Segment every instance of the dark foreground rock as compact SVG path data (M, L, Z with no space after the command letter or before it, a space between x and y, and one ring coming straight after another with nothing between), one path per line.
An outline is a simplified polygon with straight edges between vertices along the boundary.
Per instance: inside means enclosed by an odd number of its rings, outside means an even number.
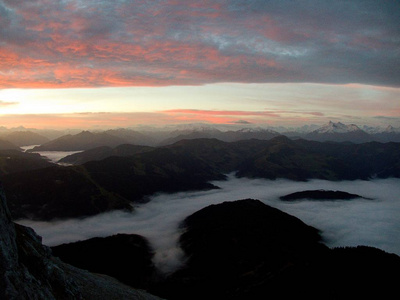
M0 194L0 299L150 299L160 299L143 291L131 288L110 277L102 275L96 275L64 263L53 257L49 248L42 245L40 237L36 235L32 229L12 223L3 191L1 189Z
M286 201L302 200L306 199L313 200L350 200L359 198L364 199L368 199L357 194L353 194L342 191L320 190L305 190L307 191L302 191L293 193L283 196L280 197L281 200Z
M157 273L152 261L153 253L146 239L139 235L131 234L118 234L113 236L101 238L93 238L83 241L59 245L52 248L53 255L60 258L63 261L77 267L97 273L106 274L115 278L124 283L136 288L140 288L145 289L149 288L150 283L155 281L157 277Z
M171 276L153 292L170 299L208 299L210 294L216 299L299 299L303 297L309 299L355 299L375 297L380 298L397 293L400 265L400 258L377 249L365 247L332 250L321 244L318 232L315 228L306 225L298 219L255 200L244 200L209 206L186 218L182 225L185 231L180 238L180 243L188 258L186 266Z

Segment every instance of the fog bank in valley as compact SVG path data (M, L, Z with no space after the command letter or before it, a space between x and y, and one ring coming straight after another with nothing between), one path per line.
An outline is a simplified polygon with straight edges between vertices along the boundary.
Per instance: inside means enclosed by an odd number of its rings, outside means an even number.
M43 243L51 246L98 236L107 236L118 233L134 233L146 237L150 242L156 253L154 260L156 266L165 272L170 272L180 265L184 260L183 254L177 243L180 234L179 229L179 224L185 217L206 206L227 201L249 198L259 199L266 204L270 205L297 217L309 225L316 227L322 231L323 242L330 247L365 245L376 247L400 255L400 179L380 179L368 181L345 181L335 182L319 180L312 180L308 182L295 182L287 180L241 179L230 176L228 181L212 182L222 189L209 191L169 194L160 194L152 197L150 202L136 206L133 213L118 211L103 214L83 219L77 219L49 222L35 222L21 219L19 223L32 227L43 237ZM308 201L284 202L280 201L279 197L293 192L314 189L341 190L363 196L374 200L358 199L347 201Z
M81 151L36 151L32 153L37 153L49 160L51 162L56 163L61 159L69 155L71 155L77 153L83 152L83 150ZM39 145L29 145L31 146L26 146L20 147L23 151L27 151L32 149L37 146L41 146Z

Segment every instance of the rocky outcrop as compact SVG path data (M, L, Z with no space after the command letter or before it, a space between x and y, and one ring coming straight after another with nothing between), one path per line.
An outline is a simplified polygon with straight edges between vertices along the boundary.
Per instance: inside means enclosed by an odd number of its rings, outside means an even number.
M0 299L146 299L153 300L160 299L143 291L133 289L108 276L102 275L96 275L69 265L52 256L50 248L42 245L40 237L30 228L15 224L11 220L3 190L0 187Z

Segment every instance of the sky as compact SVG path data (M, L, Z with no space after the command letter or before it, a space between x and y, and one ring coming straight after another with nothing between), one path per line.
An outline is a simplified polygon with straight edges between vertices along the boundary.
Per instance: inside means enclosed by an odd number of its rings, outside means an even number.
M259 125L271 126L284 125L323 124L330 120L359 124L400 127L400 2L395 0L324 1L318 0L246 0L183 1L175 0L118 0L110 1L88 0L0 0L0 126L20 126L43 128L98 128L125 127L150 124L161 126L166 124L203 122L218 124Z

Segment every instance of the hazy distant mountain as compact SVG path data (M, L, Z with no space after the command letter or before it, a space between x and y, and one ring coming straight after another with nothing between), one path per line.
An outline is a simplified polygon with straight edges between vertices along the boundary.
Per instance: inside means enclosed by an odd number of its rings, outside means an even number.
M82 131L81 133L74 135L66 135L36 147L29 151L73 151L86 150L91 149L96 147L105 146L114 147L127 142L123 139L103 132L99 133L94 133L87 131Z
M63 163L78 165L91 161L96 161L104 159L113 156L118 156L123 157L132 156L136 154L150 151L154 149L154 148L147 146L140 146L127 144L123 144L113 148L105 146L91 149L81 152L70 155L65 157L58 162Z
M221 134L222 136L222 131L219 130L214 128L204 127L206 128L199 128L184 130L178 130L170 132L169 135L170 137L160 142L159 145L169 145L177 142L181 140L188 139L215 138L220 139L218 138Z
M0 138L0 150L12 150L10 149L17 150L22 150L19 147L12 143L8 141L4 140L1 140Z
M389 125L383 130L379 132L376 132L373 136L375 140L382 142L400 142L400 129L398 128L394 128L393 126Z
M232 142L242 140L254 139L267 140L280 135L278 132L269 129L257 128L248 128L242 129L235 131L221 131L217 129L213 128L204 128L202 129L196 129L167 139L161 142L160 145L167 145L172 144L181 140L188 139L196 139L203 138L216 139L227 142Z
M345 124L339 122L337 123L330 121L329 123L317 129L312 132L323 134L324 133L344 133L357 132L361 130L359 127L353 124L349 125L345 125Z
M373 137L364 131L354 124L346 125L340 122L336 123L330 121L329 123L305 135L304 138L309 140L322 141L346 142L361 143L372 141Z
M157 141L153 138L150 136L140 132L128 129L121 128L119 129L108 130L104 133L123 139L127 144L142 145L149 146L156 145Z
M3 139L8 141L18 146L40 145L44 143L49 142L49 139L39 134L29 131L14 131L12 132L7 134L2 137Z
M277 132L269 129L257 128L246 128L248 129L243 129L236 131L230 131L224 132L224 134L219 138L222 140L227 142L231 142L243 140L256 139L263 140L267 140L271 139L280 135L281 134Z

